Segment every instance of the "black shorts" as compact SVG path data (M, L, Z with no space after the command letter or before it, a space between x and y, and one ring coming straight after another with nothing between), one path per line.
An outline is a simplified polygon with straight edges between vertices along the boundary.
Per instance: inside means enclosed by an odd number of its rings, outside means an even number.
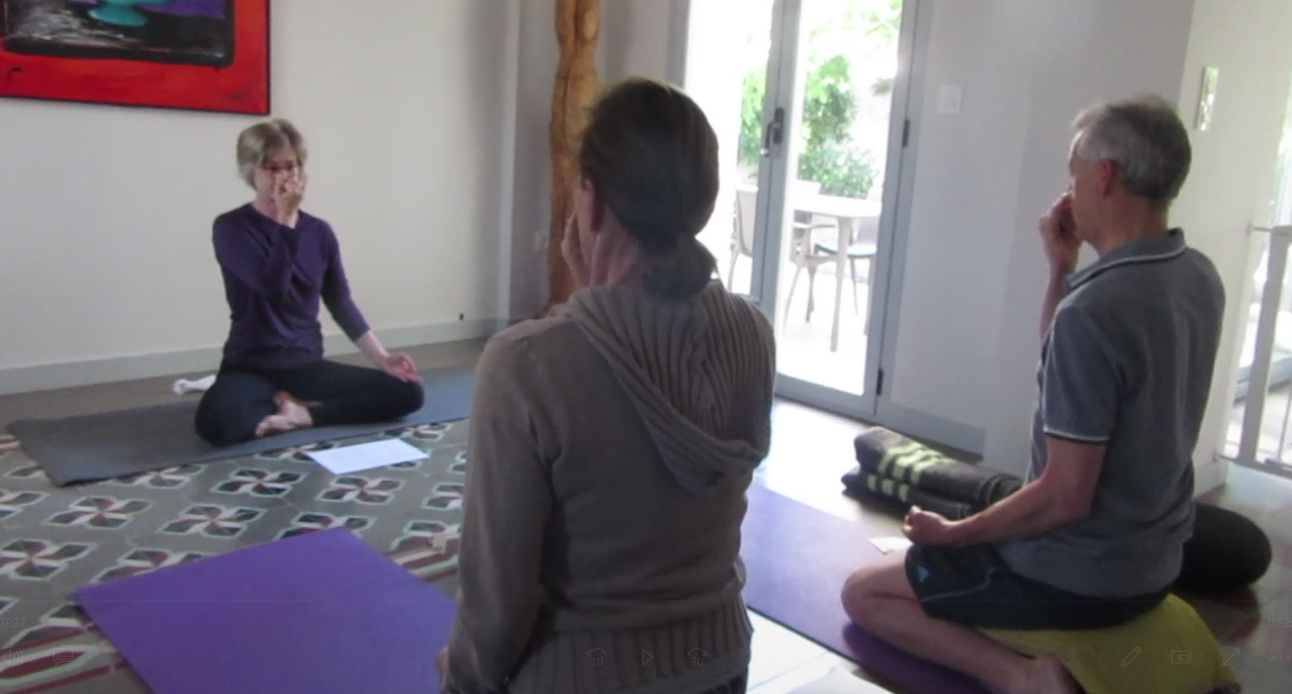
M908 551L905 565L907 577L926 615L930 617L974 627L1023 630L1032 629L1055 629L1072 630L1105 628L1127 623L1161 603L1169 593L1169 588L1147 595L1129 598L1099 598L1071 593L1018 575L1009 568L992 545L981 544L962 547L928 546L912 545Z

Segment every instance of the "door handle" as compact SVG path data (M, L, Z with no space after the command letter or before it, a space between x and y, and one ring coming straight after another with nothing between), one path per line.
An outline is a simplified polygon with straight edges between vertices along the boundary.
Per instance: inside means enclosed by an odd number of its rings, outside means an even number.
M784 108L777 107L774 112L772 120L765 127L763 143L761 152L762 156L769 156L772 144L779 145L782 143L784 122Z

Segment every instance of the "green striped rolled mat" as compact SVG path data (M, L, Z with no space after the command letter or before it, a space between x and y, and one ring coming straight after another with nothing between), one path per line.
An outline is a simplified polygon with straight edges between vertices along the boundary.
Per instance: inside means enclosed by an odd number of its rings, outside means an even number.
M986 467L954 459L927 446L883 427L872 427L855 437L854 444L859 474L874 475L883 480L890 480L941 499L966 505L981 510L1020 489L1024 482L1018 477Z
M946 499L900 482L873 474L863 474L865 492L870 494L898 501L908 510L912 505L937 513L951 520L958 520L972 515L980 510L967 504Z

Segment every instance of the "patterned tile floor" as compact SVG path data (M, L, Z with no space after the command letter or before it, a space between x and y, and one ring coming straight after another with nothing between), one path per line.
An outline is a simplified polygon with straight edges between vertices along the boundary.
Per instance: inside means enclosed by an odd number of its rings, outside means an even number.
M396 433L432 453L429 461L339 477L328 474L296 450L66 489L54 489L20 452L0 453L0 694L132 694L148 691L66 597L75 586L217 553L310 529L343 524L411 570L452 591L456 512L463 482L466 423ZM1194 603L1221 641L1237 649L1233 660L1251 694L1279 694L1292 690L1292 510L1292 482L1233 467L1227 486L1208 499L1251 516L1269 533L1275 545L1275 564L1250 594L1225 601L1198 601ZM777 403L772 451L758 475L759 484L844 518L878 517L897 531L899 521L842 496L839 477L852 466L852 437L866 426L791 403ZM851 673L857 693L880 694L888 690L865 682L856 665L757 615L750 694L790 694L832 672ZM151 405L168 400L168 378L0 398L0 425L17 417L71 415L114 407ZM457 344L413 352L420 365L456 365L478 354L479 344Z
M466 457L466 422L418 427L203 465L178 468L77 487L56 488L20 450L0 455L0 693L29 694L40 692L148 692L147 688L122 666L120 657L68 598L76 588L324 528L344 526L418 576L452 592ZM335 476L305 456L305 451L396 436L429 453L427 459L354 474Z

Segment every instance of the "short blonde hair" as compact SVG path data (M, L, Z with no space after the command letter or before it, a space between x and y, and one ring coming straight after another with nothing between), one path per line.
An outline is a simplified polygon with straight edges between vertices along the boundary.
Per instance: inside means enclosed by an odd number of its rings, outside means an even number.
M307 150L304 139L299 130L289 120L278 118L252 125L241 132L237 141L237 162L240 175L249 186L254 186L254 170L265 164L274 151L284 148L289 148L296 154L299 164L303 166L307 158Z

